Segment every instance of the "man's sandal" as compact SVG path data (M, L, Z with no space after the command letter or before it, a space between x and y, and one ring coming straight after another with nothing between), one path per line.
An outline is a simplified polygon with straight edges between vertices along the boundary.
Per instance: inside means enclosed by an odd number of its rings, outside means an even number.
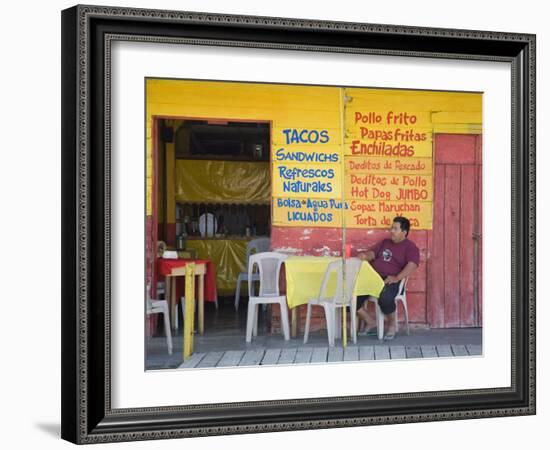
M365 331L358 332L358 335L363 336L376 336L377 334L377 329L376 327L372 327L374 328L363 330Z

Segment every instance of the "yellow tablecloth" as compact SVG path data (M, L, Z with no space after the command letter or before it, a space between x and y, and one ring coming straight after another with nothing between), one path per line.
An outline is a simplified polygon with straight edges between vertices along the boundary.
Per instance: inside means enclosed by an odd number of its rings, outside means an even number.
M342 258L336 257L294 256L290 256L285 260L286 286L286 291L287 301L289 308L293 308L302 304L306 304L310 300L318 297L319 292L324 274L329 263ZM363 261L358 277L355 289L355 295L371 295L377 298L384 286L384 282L380 276L367 261ZM329 294L335 291L336 287L336 280L334 275L329 282L327 289Z

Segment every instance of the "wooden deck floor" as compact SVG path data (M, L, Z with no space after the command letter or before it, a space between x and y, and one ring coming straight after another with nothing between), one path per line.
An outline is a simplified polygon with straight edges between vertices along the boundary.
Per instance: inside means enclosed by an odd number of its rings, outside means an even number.
M373 345L371 346L348 346L345 350L341 347L302 347L279 349L262 349L215 351L204 353L196 353L178 367L183 369L194 368L202 368L292 364L329 363L368 360L386 360L453 357L481 355L481 345L431 345L409 346Z

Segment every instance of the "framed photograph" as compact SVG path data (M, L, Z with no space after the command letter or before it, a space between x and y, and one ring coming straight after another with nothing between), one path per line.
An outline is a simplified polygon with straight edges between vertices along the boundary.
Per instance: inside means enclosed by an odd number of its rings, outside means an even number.
M79 444L535 414L535 35L515 33L79 5L62 11L62 438Z

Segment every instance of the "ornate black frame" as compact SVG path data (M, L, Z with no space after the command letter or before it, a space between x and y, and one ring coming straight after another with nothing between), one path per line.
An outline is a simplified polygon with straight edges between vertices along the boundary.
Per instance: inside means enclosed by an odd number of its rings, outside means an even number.
M62 437L77 444L244 433L535 414L535 35L524 34L265 17L229 15L79 5L62 11ZM303 399L225 404L121 409L111 409L110 395L110 43L114 40L131 40L303 50L500 61L510 62L512 69L512 287L512 385L508 388L446 391L384 395Z

